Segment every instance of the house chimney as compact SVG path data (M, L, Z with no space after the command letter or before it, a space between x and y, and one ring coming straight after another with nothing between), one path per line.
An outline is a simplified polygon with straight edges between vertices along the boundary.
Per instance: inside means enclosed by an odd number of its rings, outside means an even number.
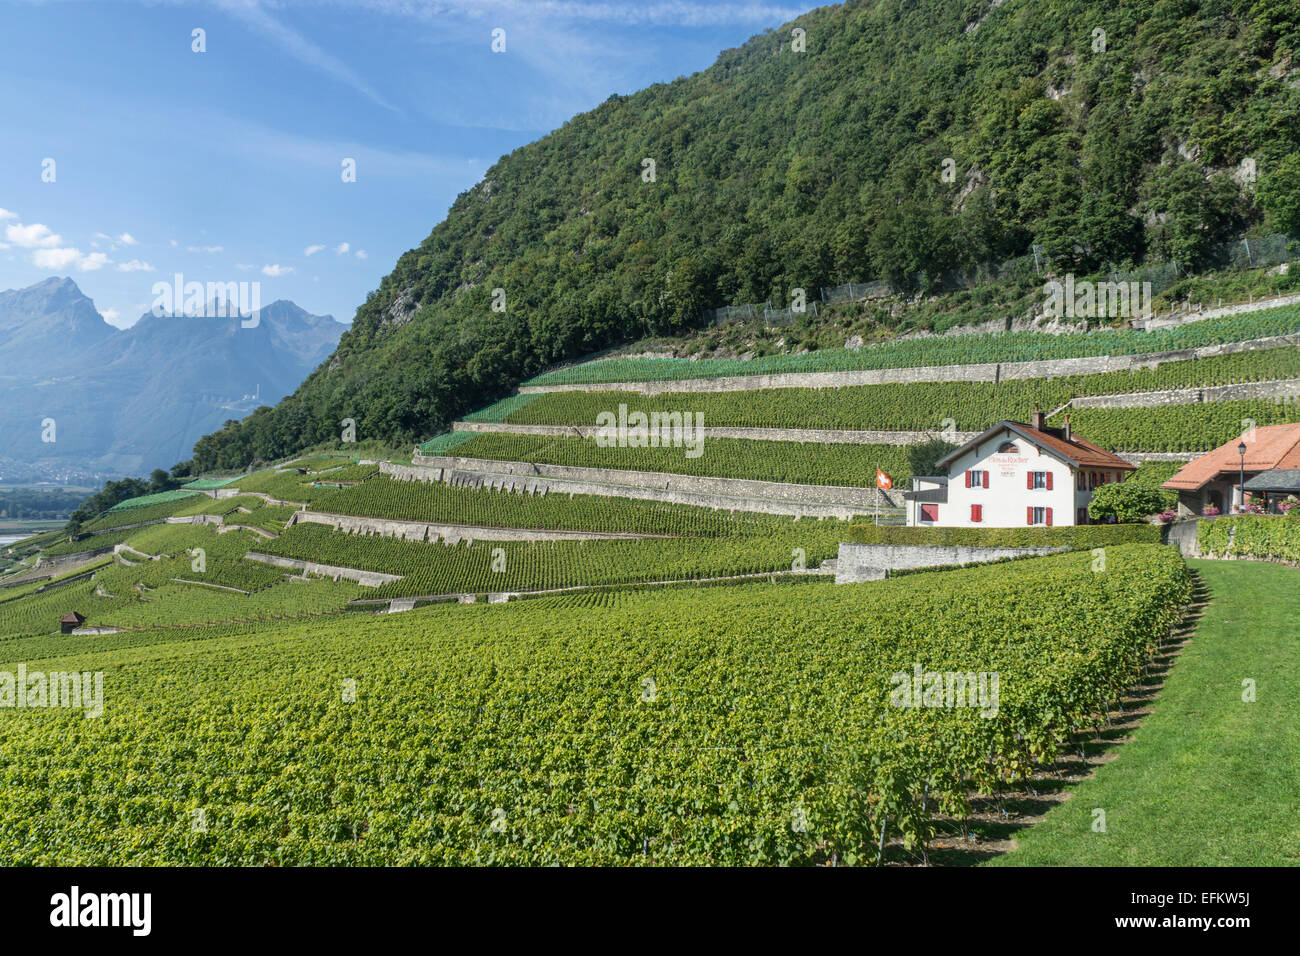
M1031 419L1031 427L1041 431L1045 426L1045 417L1039 407L1038 403L1035 402Z
M1063 434L1064 440L1068 442L1071 441L1071 432L1069 415L1068 412L1065 416L1063 424Z

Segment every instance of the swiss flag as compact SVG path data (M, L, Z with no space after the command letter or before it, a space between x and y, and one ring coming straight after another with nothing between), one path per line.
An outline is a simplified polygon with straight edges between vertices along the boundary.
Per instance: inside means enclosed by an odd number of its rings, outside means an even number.
M888 475L878 468L876 477L877 487L881 489L888 490L892 489L892 479Z

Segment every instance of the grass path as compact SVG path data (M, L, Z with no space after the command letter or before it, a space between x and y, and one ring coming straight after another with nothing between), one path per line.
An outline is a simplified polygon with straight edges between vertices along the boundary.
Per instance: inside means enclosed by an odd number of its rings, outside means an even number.
M1040 822L1016 832L1016 849L988 861L988 865L1300 865L1300 569L1255 562L1190 561L1206 589L1204 614L1172 667L1150 713L1094 775L1073 787L1071 798L1052 808ZM1093 832L1094 807L1105 809L1106 832ZM1256 702L1243 702L1243 679L1255 680Z

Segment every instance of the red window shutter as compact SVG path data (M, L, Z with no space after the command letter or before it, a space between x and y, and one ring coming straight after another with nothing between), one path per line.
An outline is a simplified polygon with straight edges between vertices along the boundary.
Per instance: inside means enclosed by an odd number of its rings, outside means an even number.
M1034 510L1032 506L1027 506L1027 525L1033 525L1033 512Z
M1045 521L1046 525L1051 526L1053 523L1053 509L1049 507L1045 509Z
M1046 489L1050 491L1053 489L1053 474L1049 470L1046 474Z
M1027 473L1027 490L1033 490L1034 486L1034 473L1031 471Z
M989 486L989 474L987 470L983 474L983 488L988 490Z
M981 521L981 505L975 504L971 504L971 520L973 523L977 523Z
M969 469L964 473L965 479L965 487L970 489L971 485L971 473Z

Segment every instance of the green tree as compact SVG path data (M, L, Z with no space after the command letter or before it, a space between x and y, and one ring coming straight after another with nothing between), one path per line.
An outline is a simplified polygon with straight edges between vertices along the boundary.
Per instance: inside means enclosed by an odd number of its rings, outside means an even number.
M1300 237L1300 156L1290 155L1285 157L1263 173L1258 180L1256 192L1258 202L1267 215L1267 225L1273 231L1285 233L1293 237Z

